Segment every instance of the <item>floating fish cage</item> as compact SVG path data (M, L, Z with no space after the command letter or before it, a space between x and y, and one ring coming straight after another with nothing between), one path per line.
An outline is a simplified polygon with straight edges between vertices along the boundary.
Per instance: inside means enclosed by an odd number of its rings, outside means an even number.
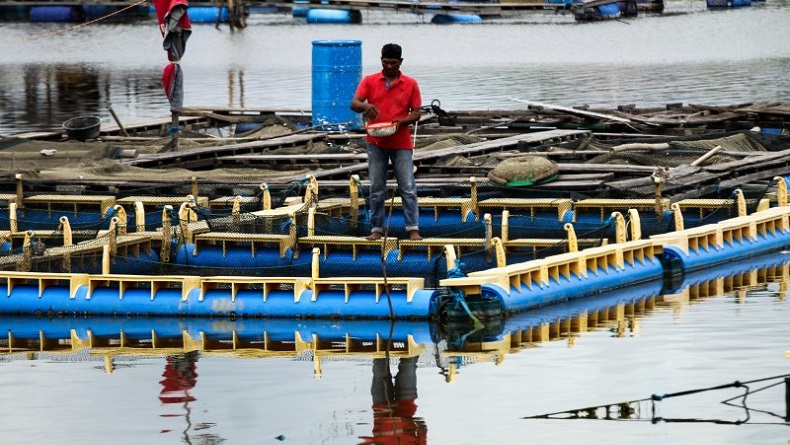
M139 197L40 195L26 197L23 193L6 196L8 216L4 242L0 247L0 282L6 283L7 297L0 305L0 312L27 315L40 313L218 317L412 319L512 314L578 299L594 298L598 293L662 280L778 250L790 245L790 230L785 178L777 178L777 202L762 198L750 214L741 191L725 199L687 200L671 203L660 197L654 200L487 197L479 201L474 179L467 196L420 199L422 240L408 240L401 228L404 222L397 197L389 201L390 230L382 240L366 240L370 227L358 181L350 180L348 197L319 197L316 179L306 178L304 195L273 208L269 188L261 184L261 194L252 200L240 196L208 199L195 193L184 197ZM88 219L93 226L72 226L70 220Z
M7 333L0 341L0 346L7 354L38 352L72 352L90 348L92 354L106 356L200 351L204 353L236 354L265 357L289 357L316 362L316 373L320 374L320 360L334 355L375 358L387 353L394 358L414 357L429 349L441 350L445 367L460 366L481 360L496 361L520 347L542 342L572 339L585 332L605 329L623 335L630 324L660 308L726 295L748 286L775 283L786 286L790 260L789 256L772 254L729 263L725 266L690 273L679 280L676 286L668 286L666 281L653 280L600 293L593 298L576 298L552 305L507 316L502 314L484 320L484 325L474 325L463 310L448 305L447 311L459 311L455 318L443 321L366 319L362 320L243 317L218 319L207 317L114 317L95 315L89 317L47 313L40 317L0 315L0 329Z

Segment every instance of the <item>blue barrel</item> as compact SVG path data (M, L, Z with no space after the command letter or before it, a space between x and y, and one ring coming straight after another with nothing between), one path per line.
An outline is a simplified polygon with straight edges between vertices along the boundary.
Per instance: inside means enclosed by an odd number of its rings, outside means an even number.
M362 76L361 51L361 40L317 40L312 42L312 122L313 126L323 126L327 130L352 129L358 129L362 126L361 115L350 109L350 104Z
M306 11L305 17L307 23L345 24L354 24L361 23L361 14L359 10L346 10L332 9L310 8Z
M81 6L33 6L30 8L29 19L32 22L82 22L86 20L85 12Z
M480 16L472 14L437 14L432 18L431 23L436 24L443 24L466 23L482 23L482 19Z
M610 3L598 6L597 5L597 10L602 17L615 17L620 16L621 12L620 6L616 3Z
M188 9L188 13L191 23L205 23L228 22L229 18L229 12L227 7L203 6L190 6Z

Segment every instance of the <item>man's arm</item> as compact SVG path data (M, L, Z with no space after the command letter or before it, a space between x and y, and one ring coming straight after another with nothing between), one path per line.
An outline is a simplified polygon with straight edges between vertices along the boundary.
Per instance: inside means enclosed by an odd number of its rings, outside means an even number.
M408 127L410 125L417 122L421 116L421 112L420 107L416 109L412 109L407 116L403 119L396 120L398 123L398 128Z
M379 112L378 108L368 102L363 98L359 96L354 96L351 102L350 107L352 110L358 113L363 113L369 119L374 119L378 116Z

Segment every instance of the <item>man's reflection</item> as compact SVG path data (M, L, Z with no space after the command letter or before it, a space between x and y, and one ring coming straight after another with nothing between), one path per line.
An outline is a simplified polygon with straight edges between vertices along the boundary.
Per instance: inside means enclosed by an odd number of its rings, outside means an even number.
M362 444L427 444L427 427L423 419L415 416L416 410L417 388L416 373L418 357L406 357L399 360L397 376L393 379L390 369L390 360L387 358L373 359L373 375L371 389L374 419L372 437L363 437Z
M193 351L184 354L170 355L166 357L165 369L162 375L164 379L160 381L162 388L159 397L160 401L165 404L190 402L196 400L188 391L196 386L198 375L196 371L196 364L199 355L197 351Z
M206 431L215 423L203 422L196 423L193 428L190 403L198 399L189 393L197 384L196 364L199 357L199 351L192 351L182 354L167 355L163 375L164 379L160 381L162 388L159 394L160 401L164 404L179 404L183 409L183 414L161 414L162 417L184 417L184 426L182 432L182 443L192 444L194 439L190 435L190 430L200 431L198 443L221 443L224 439L217 435ZM173 430L161 430L161 433L168 433Z
M198 359L199 355L197 351L192 351L184 354L170 355L166 357L165 369L162 375L164 379L160 381L162 388L159 395L160 401L164 404L181 404L184 410L184 414L162 414L161 417L176 417L183 416L186 424L182 433L185 444L191 443L188 433L192 425L190 416L191 410L188 403L197 399L188 392L196 386L197 380L196 363ZM173 430L166 429L161 431L161 433L168 433Z

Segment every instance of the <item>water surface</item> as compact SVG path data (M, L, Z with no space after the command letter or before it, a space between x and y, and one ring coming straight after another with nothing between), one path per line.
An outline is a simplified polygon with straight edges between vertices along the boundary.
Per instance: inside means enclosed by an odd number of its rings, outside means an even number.
M673 102L719 104L790 101L787 75L790 62L790 14L786 2L768 1L750 8L707 12L703 2L668 2L666 14L612 22L580 24L567 16L531 16L472 25L435 26L412 14L365 14L363 25L313 26L282 16L253 17L247 29L237 32L197 24L184 58L187 104L201 106L311 108L311 41L319 39L361 39L364 71L376 70L380 45L394 40L404 45L404 71L420 79L425 101L436 98L445 109L515 109L522 106L514 98L571 106L662 105ZM474 345L475 337L440 338L437 343L427 342L418 362L416 412L399 420L418 429L432 445L552 443L661 444L786 444L790 439L784 386L765 387L774 382L753 382L746 409L720 403L744 393L741 387L667 399L630 420L527 420L523 417L643 399L651 396L790 374L790 305L787 300L787 264L777 271L749 267L734 277L722 275L688 290L657 297L654 309L631 316L622 305L612 309L612 319L571 335L564 331L544 342L517 341L503 351L509 330L484 345ZM16 350L0 355L0 403L8 408L0 419L0 435L4 444L210 444L358 444L374 434L375 418L372 395L373 355L339 354L322 358L319 377L311 354L184 354L182 346L133 354L107 346L72 351L68 336L41 352ZM110 103L124 122L168 115L167 103L158 80L166 59L154 21L93 26L54 35L67 25L12 23L0 27L0 134L56 127L78 113L99 113L108 124ZM94 320L29 320L27 332L35 337L56 323L74 329L79 338ZM486 352L453 353L452 341L477 349L495 348ZM417 323L402 329L436 333L439 327ZM0 318L0 330L10 331L13 322ZM150 320L150 329L161 330L162 320ZM450 379L451 358L461 364ZM344 333L344 322L325 327ZM390 367L395 374L399 356L394 356Z
M313 25L283 14L253 14L246 29L232 33L226 25L217 29L211 24L196 24L182 63L186 78L186 104L191 106L282 107L310 110L312 40L361 40L363 72L378 70L378 52L383 44L397 40L404 48L404 71L420 80L425 103L437 98L445 110L516 109L525 106L512 98L573 106L614 107L625 103L646 107L678 102L720 105L790 100L790 89L786 74L790 66L790 11L785 0L769 0L748 8L709 12L702 2L668 1L664 15L646 14L635 19L577 24L570 15L538 14L487 21L483 24L431 25L429 18L407 13L366 12L360 25ZM60 126L67 118L84 113L98 113L108 124L113 121L107 109L111 104L123 123L168 115L168 106L159 80L166 61L155 19L125 24L99 24L72 30L65 24L5 23L0 31L0 108L0 134Z

